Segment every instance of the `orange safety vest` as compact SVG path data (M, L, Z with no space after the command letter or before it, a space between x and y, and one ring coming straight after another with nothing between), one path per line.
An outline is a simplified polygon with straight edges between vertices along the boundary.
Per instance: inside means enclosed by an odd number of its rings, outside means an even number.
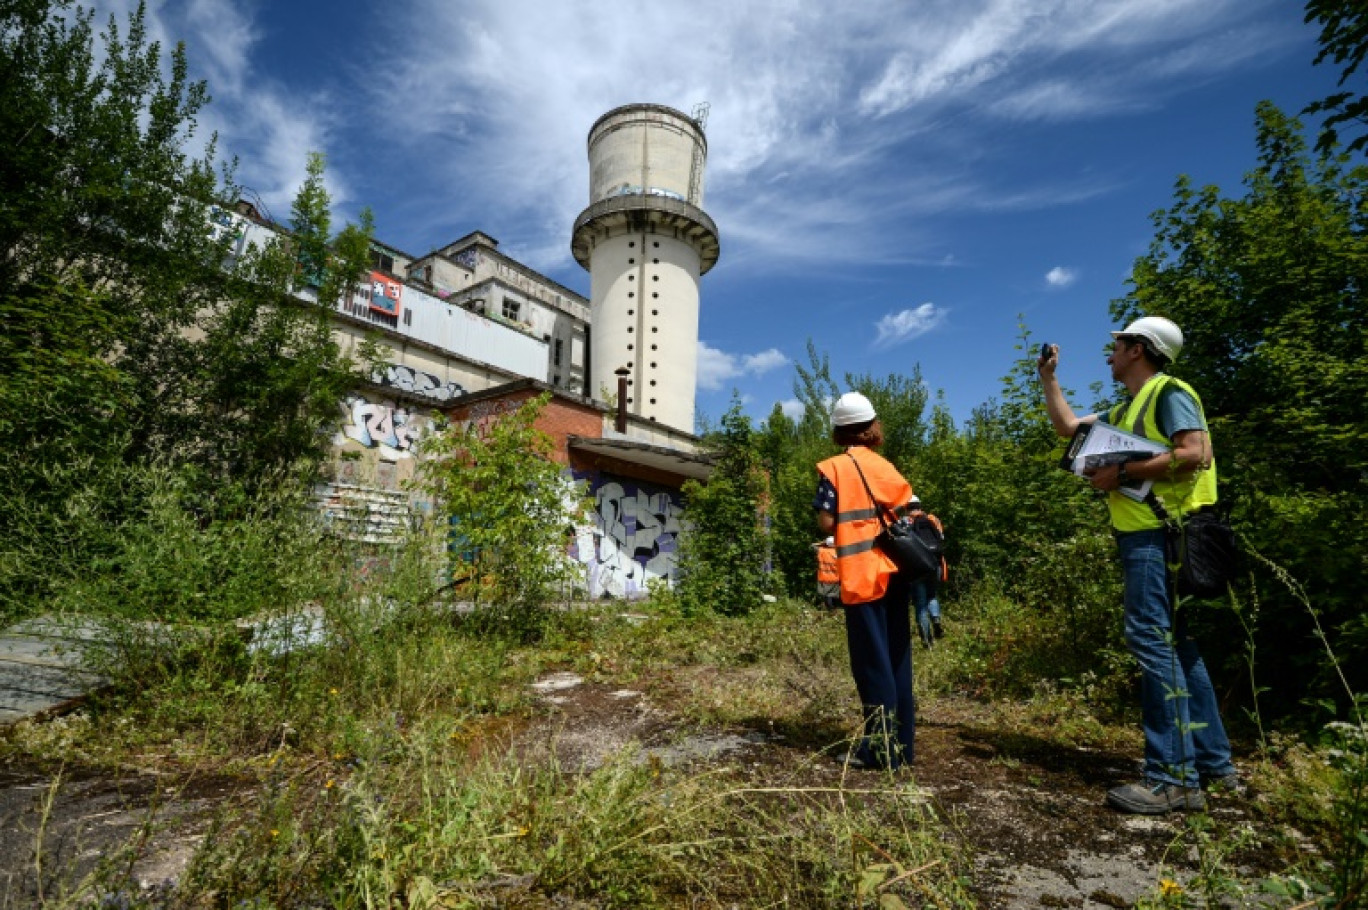
M818 585L839 585L839 577L836 550L834 546L821 545L816 547L817 565L817 579Z
M883 528L877 509L885 508L884 521L890 520L888 512L909 502L913 494L911 487L888 461L866 447L852 445L846 453L821 461L816 468L837 490L837 507L835 537L837 562L842 602L848 606L876 601L884 596L896 566L874 543ZM877 503L872 503L865 487L865 480ZM862 481L853 459L857 460L864 477Z

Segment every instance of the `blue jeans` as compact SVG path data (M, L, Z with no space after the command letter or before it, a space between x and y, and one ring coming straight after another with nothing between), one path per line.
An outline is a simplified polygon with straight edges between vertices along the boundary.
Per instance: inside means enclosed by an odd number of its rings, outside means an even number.
M940 606L936 597L938 583L935 579L928 581L912 582L912 603L915 609L915 616L922 640L929 647L934 639L933 619L938 620L941 615Z
M853 754L867 764L895 768L913 759L916 703L912 688L912 670L910 586L895 574L884 597L871 603L844 606L844 611L850 662L865 717L863 735Z
M1142 723L1145 742L1145 773L1146 779L1197 788L1200 776L1216 777L1234 773L1230 748L1210 678L1193 639L1187 633L1181 609L1175 618L1170 606L1172 594L1165 561L1164 530L1117 533L1117 541L1124 572L1124 632L1126 641L1141 670Z

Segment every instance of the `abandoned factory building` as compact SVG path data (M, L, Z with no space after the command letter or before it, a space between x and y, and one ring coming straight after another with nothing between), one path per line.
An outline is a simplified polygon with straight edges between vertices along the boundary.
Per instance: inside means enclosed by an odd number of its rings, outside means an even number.
M460 422L486 420L544 392L552 396L539 424L556 441L556 457L572 477L583 482L593 507L591 518L575 531L572 553L584 568L583 586L591 596L638 597L653 580L673 581L680 528L680 485L689 478L707 479L710 464L693 433L698 341L699 279L717 262L720 250L716 226L703 210L706 105L688 115L661 105L634 104L606 112L589 130L590 202L568 231L572 256L591 275L589 299L501 252L497 239L477 230L419 257L375 239L369 273L334 310L334 332L344 350L355 351L367 337L380 340L386 364L340 403L330 477L314 493L323 516L358 537L379 543L397 540L412 515L432 508L408 487L435 414ZM239 252L280 230L247 204L215 215L217 229L230 232Z

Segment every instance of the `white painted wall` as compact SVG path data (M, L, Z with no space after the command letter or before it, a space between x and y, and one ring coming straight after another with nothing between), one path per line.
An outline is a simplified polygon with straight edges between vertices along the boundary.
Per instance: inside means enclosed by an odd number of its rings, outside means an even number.
M660 234L625 234L605 240L593 249L591 263L591 289L593 310L592 361L596 378L611 393L616 393L615 369L626 365L630 370L628 412L690 433L693 429L697 364L699 255L690 245Z

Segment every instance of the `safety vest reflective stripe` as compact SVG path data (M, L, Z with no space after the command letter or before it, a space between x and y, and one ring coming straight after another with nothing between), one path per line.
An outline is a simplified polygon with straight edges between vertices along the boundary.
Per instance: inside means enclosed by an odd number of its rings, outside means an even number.
M911 487L885 459L865 447L851 447L848 452L818 463L818 471L836 488L838 507L858 503L860 507L837 512L835 534L837 561L843 603L850 605L872 602L882 597L896 568L889 558L874 544L883 527L878 518L878 511L865 488L866 480L878 506L890 508L908 503L912 494ZM852 458L857 459L865 477L863 482Z
M1113 407L1107 414L1107 423L1165 445L1171 444L1158 426L1158 398L1169 383L1191 395L1205 421L1202 404L1195 391L1185 382L1162 372L1150 378L1131 402ZM1152 488L1168 513L1175 518L1217 501L1217 475L1214 457L1208 465L1183 478L1154 480ZM1116 491L1108 494L1108 505L1113 527L1122 532L1157 529L1163 525L1148 504L1134 500Z
M872 549L875 545L875 540L871 539L847 545L836 547L836 553L838 557L852 556Z
M873 508L868 508L864 509L852 510L838 513L836 517L837 524L852 521L871 519L876 518L878 514L877 510Z

